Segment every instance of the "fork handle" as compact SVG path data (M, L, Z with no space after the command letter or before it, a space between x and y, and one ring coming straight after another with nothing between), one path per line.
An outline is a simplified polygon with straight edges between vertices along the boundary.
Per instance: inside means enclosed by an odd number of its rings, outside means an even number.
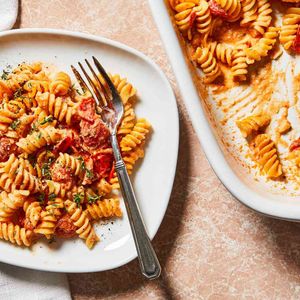
M159 277L161 272L161 267L157 257L147 233L132 185L123 160L120 151L116 135L113 134L111 137L112 146L115 158L115 168L118 178L121 190L124 200L128 216L136 247L140 266L142 272L145 277L149 279L154 279Z

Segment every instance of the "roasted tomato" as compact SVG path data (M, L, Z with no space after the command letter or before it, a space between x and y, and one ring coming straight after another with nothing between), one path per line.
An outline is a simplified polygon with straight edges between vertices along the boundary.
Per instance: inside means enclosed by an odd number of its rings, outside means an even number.
M300 28L299 26L297 32L296 37L293 43L293 50L298 54L300 54Z
M71 148L71 146L73 142L73 138L70 136L68 136L66 137L57 144L54 146L53 151L54 154L57 155L61 152L65 152L67 151L70 146Z
M25 213L22 209L22 211L18 211L16 220L17 222L20 226L25 228L29 230L33 230L34 228L29 219L25 217Z
M94 168L94 172L99 178L103 178L108 177L112 168L113 162L113 155L109 153L99 153L94 155L93 154Z
M212 15L217 16L218 16L224 19L228 19L229 17L228 13L213 0L211 0L209 3L210 10Z
M95 100L92 98L86 98L88 99L83 99L80 105L79 104L78 114L82 120L84 120L90 123L92 123L94 122L96 113L95 108Z
M190 28L192 28L196 19L197 16L195 11L193 11L190 16L189 25Z
M6 161L8 159L9 155L15 152L17 148L17 147L14 140L6 137L2 137L1 139L0 137L0 162Z
M290 151L299 150L300 148L300 138L297 139L291 143L291 144L289 148Z
M94 176L93 165L93 161L91 157L87 155L84 155L83 157L85 165L85 174L82 183L83 185L90 184L91 184L94 179L98 179Z
M70 170L63 167L59 164L58 163L54 163L51 167L51 176L54 181L64 184L65 188L67 189L71 188L74 183L74 179Z
M74 235L75 237L77 227L74 225L68 214L65 214L58 220L56 225L55 232L59 237L66 238L72 238Z
M97 148L107 146L110 134L108 129L101 119L97 116L93 124L90 123L84 120L83 119L80 123L80 135L85 145L91 148Z

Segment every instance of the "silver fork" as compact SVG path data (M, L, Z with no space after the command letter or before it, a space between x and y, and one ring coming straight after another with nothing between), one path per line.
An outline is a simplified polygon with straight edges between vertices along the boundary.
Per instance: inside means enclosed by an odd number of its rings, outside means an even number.
M120 151L117 138L117 129L123 116L124 110L122 101L113 83L104 69L97 59L93 55L93 61L96 68L106 83L101 82L96 73L86 58L85 61L92 75L91 78L80 62L78 63L89 84L86 83L74 66L71 66L72 70L84 93L85 92L89 91L94 98L100 108L100 111L102 118L108 127L111 135L110 137L115 160L115 168L124 200L128 216L137 251L141 270L144 276L149 279L154 279L159 277L161 272L161 268L155 252L152 246L146 230L136 198L134 191L123 160ZM93 93L89 87L89 86L93 89Z

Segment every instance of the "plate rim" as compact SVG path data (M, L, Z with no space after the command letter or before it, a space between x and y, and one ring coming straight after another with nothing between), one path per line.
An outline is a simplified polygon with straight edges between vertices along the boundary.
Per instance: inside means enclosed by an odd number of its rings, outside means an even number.
M300 202L288 203L282 203L278 201L274 201L271 206L266 200L267 198L261 195L250 188L244 183L240 179L234 172L225 157L218 143L202 106L202 100L193 81L191 73L186 63L184 54L172 23L167 7L166 0L163 1L149 0L149 4L155 21L173 69L183 99L199 141L204 152L213 170L217 176L230 193L241 203L255 211L261 214L269 217L291 221L300 221Z
M176 146L172 164L171 177L169 177L171 183L168 187L166 192L167 196L167 200L162 207L161 212L161 217L155 229L151 235L149 233L149 237L152 241L159 229L165 216L173 188L176 173L179 149L180 127L178 107L175 95L171 85L167 77L161 68L150 58L145 54L129 46L118 41L115 41L108 38L88 33L62 29L46 28L28 28L24 29L18 29L8 30L0 32L0 39L7 36L34 34L46 34L79 38L104 44L126 51L140 58L153 68L159 75L163 82L170 96L170 102L174 107L174 121L175 125L174 132L176 132L176 136L174 136L174 143ZM1 257L0 261L4 263L30 269L53 272L64 273L100 272L115 269L128 263L137 258L137 253L135 251L124 259L108 267L101 268L97 267L91 268L85 268L84 266L71 270L65 267L44 265L42 267L34 266L30 266L30 264L25 262L20 263L16 263L11 259L7 258L3 259ZM130 234L132 236L131 231Z

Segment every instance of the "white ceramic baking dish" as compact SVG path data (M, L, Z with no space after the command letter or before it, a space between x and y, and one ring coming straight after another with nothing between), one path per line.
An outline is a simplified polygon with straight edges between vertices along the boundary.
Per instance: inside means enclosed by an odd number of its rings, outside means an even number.
M182 96L196 132L205 153L212 167L219 178L229 191L242 203L258 212L272 217L295 221L300 221L300 204L299 197L290 195L284 192L280 193L271 190L259 183L251 176L244 171L242 167L222 142L222 136L217 132L210 116L211 113L201 98L201 90L199 96L199 85L197 88L193 80L194 76L193 71L186 58L185 52L179 41L170 18L169 12L164 1L149 0L150 6L175 74Z

